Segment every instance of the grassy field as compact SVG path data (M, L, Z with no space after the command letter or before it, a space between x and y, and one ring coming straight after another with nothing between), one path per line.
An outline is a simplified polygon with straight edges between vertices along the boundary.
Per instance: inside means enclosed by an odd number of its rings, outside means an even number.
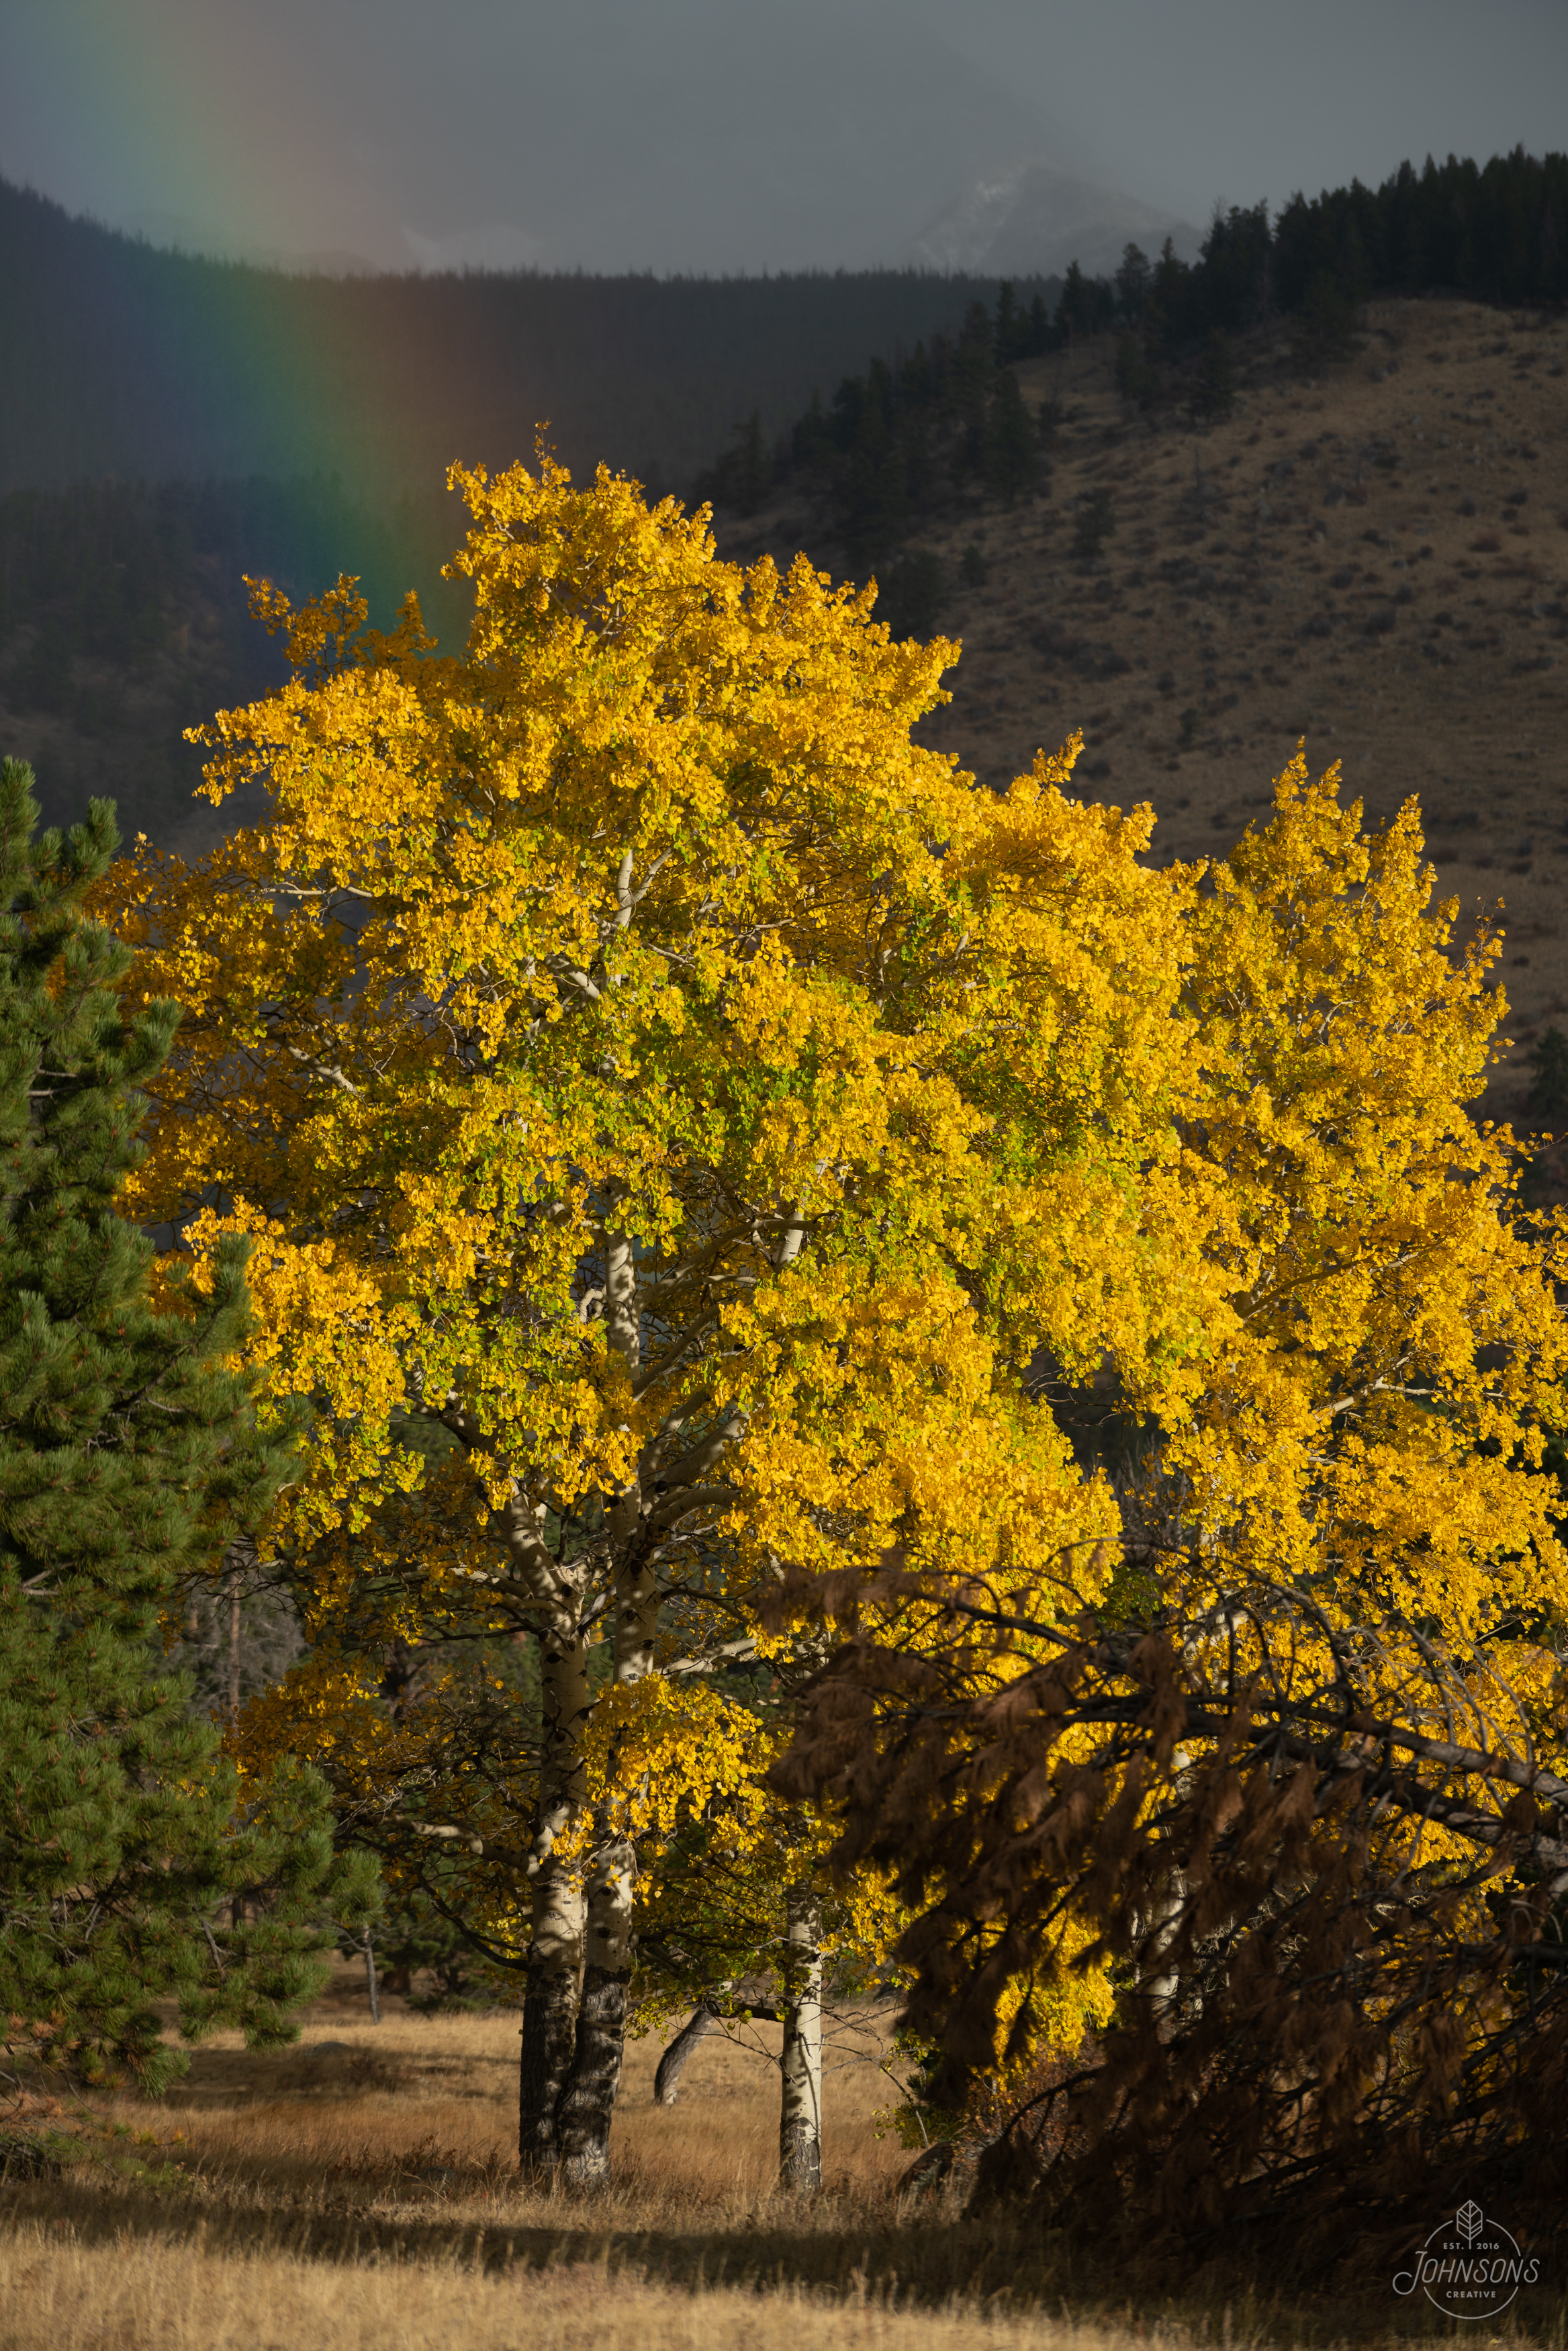
M228 2034L201 2048L185 2084L156 2105L124 2096L97 2102L95 2112L125 2133L61 2177L0 2185L0 2345L4 2351L1013 2351L1013 2346L1415 2343L1452 2339L1383 2289L1332 2304L1283 2304L1254 2294L1140 2294L1126 2281L1089 2280L1038 2233L895 2194L908 2155L874 2120L893 2096L887 2077L846 2039L826 2087L826 2189L805 2206L774 2195L777 2086L763 2027L753 2050L710 2039L691 2060L675 2108L652 2105L656 2041L633 2044L616 2126L614 2189L588 2203L519 2190L514 2170L515 2016L423 2019L399 2010L374 2027L347 1975L308 2018L299 2049L253 2056ZM1552 2305L1497 2330L1464 2329L1469 2344L1565 2341L1563 2310Z

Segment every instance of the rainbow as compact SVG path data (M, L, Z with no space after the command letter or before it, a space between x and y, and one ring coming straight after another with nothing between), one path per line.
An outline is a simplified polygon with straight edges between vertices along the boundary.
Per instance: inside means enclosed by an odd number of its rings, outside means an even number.
M995 299L995 280L909 271L799 274L760 279L416 269L400 230L395 194L337 134L329 75L312 80L312 44L296 37L299 9L234 0L52 0L5 37L36 100L16 151L0 157L0 284L13 380L0 387L0 488L57 488L79 480L335 476L358 497L436 499L449 462L531 462L539 422L578 476L601 459L663 486L689 485L754 408L777 430L867 358L959 327L971 303ZM344 275L344 256L321 256L318 271L199 255L250 224L296 256L319 238L322 221L379 266ZM151 242L111 231L14 184L26 170L89 210L119 186L152 191L161 211L141 217Z

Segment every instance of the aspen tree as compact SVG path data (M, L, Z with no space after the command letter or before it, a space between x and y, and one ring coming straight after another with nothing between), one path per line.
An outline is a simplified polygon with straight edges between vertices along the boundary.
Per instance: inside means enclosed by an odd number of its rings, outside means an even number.
M1343 2229L1343 2199L1431 2195L1495 2162L1527 2197L1568 2078L1561 1907L1568 1887L1568 1755L1562 1690L1568 1640L1568 1556L1548 1448L1568 1420L1563 1217L1525 1211L1512 1136L1474 1113L1496 1050L1495 931L1455 951L1455 905L1437 903L1413 803L1376 832L1298 757L1278 781L1273 810L1182 904L1189 1060L1181 1181L1204 1203L1207 1339L1197 1385L1116 1377L1137 1437L1117 1472L1122 1521L1096 1567L1064 1548L1036 1583L892 1556L859 1575L800 1573L769 1595L777 1618L839 1631L839 1646L805 1694L801 1731L774 1774L781 1797L836 1816L839 1871L885 1870L909 1916L898 1954L911 1973L910 2018L939 2044L938 2091L958 2102L1007 2033L1024 2055L1031 2019L1012 1988L1043 1981L1074 1917L1083 1961L1121 1968L1114 2031L1044 2103L1052 2220L1102 2227L1107 2209L1130 2216L1123 2241L1227 2225Z
M757 1641L757 1597L787 1572L971 1557L1026 1577L1065 1547L1089 1557L1116 1509L1027 1390L1038 1351L1086 1377L1107 1353L1169 1395L1192 1392L1212 1280L1201 1247L1212 1207L1185 1173L1173 1119L1189 1043L1178 999L1183 881L1141 865L1151 820L1065 799L1072 748L997 797L911 737L957 648L891 642L871 602L812 569L719 562L705 522L605 471L581 489L546 458L535 472L456 472L473 525L452 568L476 594L467 649L439 653L410 601L390 635L369 630L351 581L297 611L263 585L256 608L287 633L290 682L204 730L211 795L260 786L269 817L192 869L146 852L115 880L116 917L140 944L134 987L177 990L189 1010L158 1098L139 1213L181 1218L198 1255L232 1231L254 1237L257 1377L315 1415L306 1473L279 1506L273 1546L294 1568L315 1646L311 1659L247 1715L254 1752L322 1755L379 1850L451 1855L467 1919L503 1960L527 1949L520 2150L530 2167L602 2179L626 2013L635 1873L679 1865L647 1827L701 1762L689 1819L761 1792L773 1750L745 1708L710 1708L701 1735L667 1739L682 1665ZM390 1710L375 1694L388 1645L401 1639L433 1660L420 1699ZM537 1710L518 1703L503 1668L520 1633L537 1646ZM468 1683L439 1663L446 1642L480 1651ZM401 1441L410 1426L439 1432L445 1453Z
M780 2143L780 2185L790 2189L814 2190L820 2187L822 2172L822 1905L810 1886L791 1886L786 1898L786 1928L781 1972L784 2011Z

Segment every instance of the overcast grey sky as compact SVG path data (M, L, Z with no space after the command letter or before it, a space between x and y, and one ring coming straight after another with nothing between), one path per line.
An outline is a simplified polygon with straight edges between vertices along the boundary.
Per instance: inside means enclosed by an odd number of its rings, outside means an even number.
M1568 0L0 0L0 172L101 218L188 242L294 255L351 254L391 268L465 260L596 269L752 270L898 261L927 222L977 178L1030 154L1199 222L1219 198L1241 204L1389 172L1403 157L1563 146L1568 87Z

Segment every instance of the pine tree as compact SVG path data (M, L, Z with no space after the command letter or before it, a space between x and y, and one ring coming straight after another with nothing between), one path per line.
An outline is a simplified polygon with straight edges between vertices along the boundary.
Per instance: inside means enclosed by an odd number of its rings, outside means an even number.
M997 366L1004 369L1026 354L1028 337L1028 319L1017 302L1012 281L1004 281L1000 287L995 315L994 354Z
M1129 241L1124 247L1123 257L1115 274L1117 305L1122 319L1130 325L1140 319L1147 306L1153 280L1153 270L1147 257L1135 243Z
M115 995L131 952L87 918L83 901L117 846L109 803L95 802L86 825L33 839L37 812L27 767L0 763L0 2047L95 2078L123 2065L157 2089L182 2067L162 2041L155 2001L175 1996L187 2034L234 2022L263 2043L293 2037L286 2011L317 1984L321 1914L364 1915L374 1884L366 1864L334 1861L326 1787L313 1772L281 1771L245 1801L212 1723L192 1718L185 1681L161 1669L158 1619L177 1582L219 1556L228 1533L265 1511L291 1458L286 1435L259 1426L243 1380L225 1366L249 1331L244 1247L226 1247L208 1290L174 1285L160 1308L147 1295L151 1243L114 1211L116 1194L139 1159L145 1085L170 1051L180 1008L163 1001L122 1022Z
M1304 372L1316 371L1355 355L1363 347L1355 333L1354 301L1330 273L1319 270L1311 282L1299 314L1292 352L1293 362Z
M1138 335L1129 328L1123 332L1118 340L1115 366L1115 374L1117 389L1123 398L1142 407L1149 405L1158 396L1160 389L1158 373L1147 361Z
M1116 530L1116 519L1112 494L1103 486L1080 498L1075 523L1072 549L1073 557L1080 562L1092 562L1100 556L1106 538Z
M1217 329L1210 337L1199 368L1190 401L1191 413L1195 418L1218 421L1232 413L1235 398L1235 375L1234 354L1230 337Z
M722 468L724 495L742 516L754 514L765 500L771 485L772 467L763 433L760 412L753 409L747 420L734 427L732 446L725 458Z
M1024 403L1016 375L1007 369L999 373L992 395L986 461L988 485L1010 507L1032 486L1039 472L1038 430Z

